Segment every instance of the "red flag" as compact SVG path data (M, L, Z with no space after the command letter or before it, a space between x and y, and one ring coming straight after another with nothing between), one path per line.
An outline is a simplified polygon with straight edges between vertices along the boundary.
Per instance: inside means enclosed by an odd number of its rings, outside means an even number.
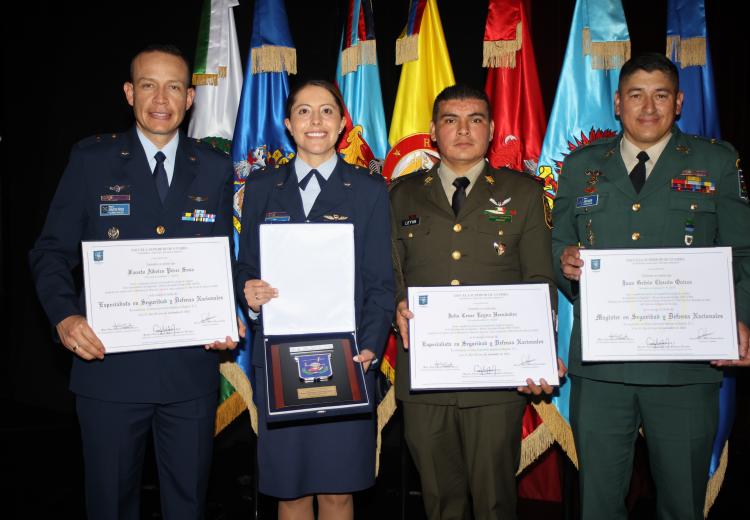
M489 67L485 89L491 101L495 127L494 138L488 153L488 158L493 167L507 166L513 169L535 174L546 127L544 109L532 43L527 1L521 0L490 0L485 30L483 66Z
M483 65L489 68L485 89L493 107L494 137L488 153L488 158L493 167L507 167L536 175L546 125L537 69L532 45L527 3L523 0L490 0L485 30ZM549 501L561 501L561 488L559 474L557 452L548 450L553 438L532 406L528 405L523 418L522 449L519 488L519 497Z

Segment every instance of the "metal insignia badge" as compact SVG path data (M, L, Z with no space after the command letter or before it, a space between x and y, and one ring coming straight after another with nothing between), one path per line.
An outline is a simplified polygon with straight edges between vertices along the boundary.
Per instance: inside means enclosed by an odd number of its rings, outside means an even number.
M592 219L589 219L586 225L587 239L589 243L590 247L595 245L595 235L593 231L592 223Z
M690 152L690 148L687 146L683 145L679 145L675 147L677 151L684 154L688 154Z
M203 202L208 200L208 197L204 196L193 195L189 195L188 198L196 202Z
M109 190L116 193L120 193L120 192L129 188L131 186L127 185L115 185L107 187Z
M496 201L493 197L488 200L495 208L484 210L483 213L488 216L489 220L495 222L511 222L514 215L516 215L516 211L508 208L507 205L511 200L511 196L500 202Z
M108 229L107 234L108 238L114 240L118 239L120 235L120 230L116 227L112 227Z
M298 378L305 383L309 383L327 381L333 377L333 370L331 362L331 353L318 353L295 355L294 357L298 367Z
M347 216L336 214L332 214L330 215L324 215L323 219L330 221L345 221L349 219L349 217Z
M502 256L506 251L506 244L502 243L493 242L493 246L498 256Z
M424 180L424 185L426 186L430 185L433 180L433 177L431 176L426 176Z
M485 178L486 182L491 185L494 185L495 181L493 177L489 175L486 175Z

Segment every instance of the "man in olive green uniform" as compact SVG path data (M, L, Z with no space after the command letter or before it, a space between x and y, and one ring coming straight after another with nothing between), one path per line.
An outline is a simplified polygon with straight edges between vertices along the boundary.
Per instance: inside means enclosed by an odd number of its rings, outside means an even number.
M444 90L435 100L430 133L441 154L441 163L430 170L417 172L393 182L391 197L397 283L397 321L402 335L397 360L396 396L403 402L406 441L420 474L425 508L430 519L457 519L470 518L485 519L515 519L516 493L515 474L519 461L522 417L526 400L524 393L550 393L553 389L542 380L539 387L528 379L529 386L516 389L488 391L444 392L410 392L407 321L413 317L406 305L406 286L502 284L524 282L548 283L553 299L555 295L552 266L549 260L550 232L545 215L545 204L542 186L528 175L507 169L495 170L484 159L493 131L488 98L483 91L455 85Z
M574 300L574 322L569 363L571 375L571 420L580 466L582 517L586 519L627 519L625 501L632 468L634 443L641 425L648 445L652 472L657 488L657 517L684 520L702 518L712 445L717 428L719 408L720 365L750 365L747 353L750 316L750 212L735 150L728 144L683 134L673 124L681 109L684 95L679 90L677 69L663 54L647 53L633 58L622 67L614 107L624 130L617 138L599 141L569 155L564 163L553 214L553 254L559 286ZM636 248L733 246L740 361L582 363L577 282L581 276L579 248ZM691 191L684 188L695 176L700 180Z

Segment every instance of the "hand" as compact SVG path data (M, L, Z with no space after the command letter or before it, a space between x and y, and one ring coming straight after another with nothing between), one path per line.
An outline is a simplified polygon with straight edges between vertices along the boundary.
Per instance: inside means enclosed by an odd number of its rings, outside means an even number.
M260 307L271 299L278 297L278 289L273 288L265 281L257 279L253 279L245 282L244 290L243 290L248 306L256 313L260 312Z
M83 359L88 360L104 358L105 350L104 346L93 330L87 322L85 317L80 315L71 315L64 319L56 325L57 332L64 346Z
M750 367L750 329L747 325L740 321L737 322L738 336L738 346L739 360L717 360L711 361L711 365L716 366L729 366Z
M396 323L399 334L401 337L404 349L408 350L409 346L408 333L408 321L414 317L413 313L408 308L406 300L403 300L398 303L396 313Z
M581 273L581 267L585 264L580 258L579 247L575 246L567 246L564 250L560 258L560 267L564 277L570 280L579 281Z
M356 362L362 363L364 371L367 372L371 363L375 358L375 354L371 350L367 349L361 350L359 355L354 356L353 359Z
M210 344L207 344L204 346L205 350L232 350L236 347L237 343L232 340L228 335L223 342L217 340Z
M536 396L544 394L551 395L554 391L554 387L548 384L544 378L540 379L540 385L536 385L531 378L526 380L528 386L521 386L517 387L517 391L524 394L532 394ZM557 360L558 370L558 377L560 378L564 377L567 372L567 369L563 361L558 356Z

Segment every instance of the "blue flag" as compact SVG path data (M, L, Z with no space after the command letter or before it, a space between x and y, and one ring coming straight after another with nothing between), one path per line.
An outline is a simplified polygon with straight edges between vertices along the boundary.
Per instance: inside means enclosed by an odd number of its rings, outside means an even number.
M537 174L545 180L545 188L550 204L556 192L558 176L565 156L575 149L598 139L616 135L621 127L614 114L614 94L618 85L620 67L630 56L630 42L621 0L578 0L575 7L566 52L555 98L543 144ZM537 406L537 410L557 441L577 466L577 458L569 422L570 378L565 378L552 401L554 408L545 405ZM573 318L572 303L558 290L558 354L567 365Z
M720 128L705 17L704 0L669 0L667 19L667 55L678 66L680 87L685 96L680 117L677 122L682 132L716 138L720 138ZM705 515L715 501L722 484L727 462L727 446L735 416L735 398L736 380L733 373L725 372L720 392L720 413L718 430L713 445L705 507Z
M377 59L373 12L370 0L349 0L349 9L342 36L341 50L336 71L336 82L341 92L348 113L346 130L339 144L339 151L347 162L369 168L374 173L380 173L384 159L389 149Z
M235 173L234 185L233 218L236 248L239 243L240 224L245 181L247 177L263 167L286 163L294 157L294 149L283 124L285 116L285 103L289 92L288 73L296 73L296 54L289 30L284 3L274 0L259 0L255 2L250 50L232 142L231 154ZM245 404L250 411L253 427L257 432L257 418L254 407L251 386L248 382L252 382L252 341L248 328L244 342L233 351L234 363L222 363L221 373L241 395Z

